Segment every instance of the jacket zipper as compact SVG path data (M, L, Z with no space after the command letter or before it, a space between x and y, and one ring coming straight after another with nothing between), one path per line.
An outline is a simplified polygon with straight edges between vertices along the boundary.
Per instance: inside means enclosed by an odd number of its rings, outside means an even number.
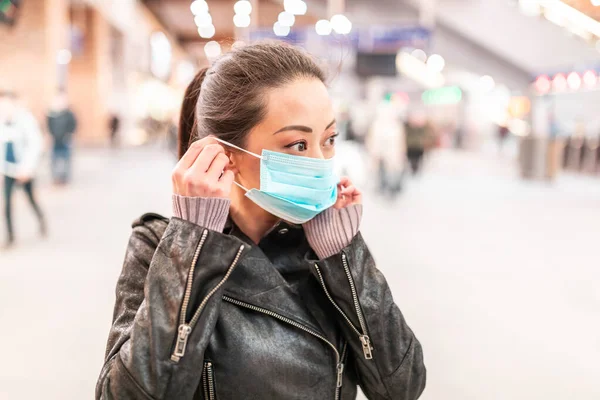
M204 366L203 381L204 392L204 396L205 400L215 400L214 374L212 363L210 361L206 361Z
M347 342L345 342L343 348L341 356L341 360L338 366L337 373L338 371L338 380L335 400L339 400L341 395L343 374L346 360L347 348Z
M184 356L189 336L199 319L202 311L205 306L214 293L222 286L229 277L238 262L242 252L244 249L244 245L241 245L234 259L223 278L207 295L198 307L191 320L187 324L185 320L192 290L194 271L201 251L208 234L208 230L204 230L199 244L195 252L190 270L188 276L186 288L182 305L180 312L180 321L176 343L174 351L171 357L172 361L177 363Z
M323 336L311 329L297 322L275 312L232 298L228 296L223 296L223 300L242 307L271 316L306 332L328 344L333 350L336 356L336 376L337 378L335 399L338 400L339 393L339 389L342 385L342 379L344 367L340 354L335 345L328 340Z
M367 360L372 359L372 349L370 339L367 332L366 325L360 306L356 289L352 276L349 269L346 255L343 252L342 259L345 273L346 273L350 287L353 301L362 333L354 325L349 318L337 304L329 292L326 285L319 267L316 263L315 268L319 277L320 282L326 295L337 310L341 314L358 336L362 346L364 356Z

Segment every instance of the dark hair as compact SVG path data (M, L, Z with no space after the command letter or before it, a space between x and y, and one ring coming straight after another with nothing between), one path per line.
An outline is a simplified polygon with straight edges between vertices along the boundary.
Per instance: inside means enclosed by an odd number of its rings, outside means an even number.
M213 135L238 146L244 146L245 139L250 130L263 120L266 114L266 103L265 92L269 89L278 88L299 78L315 78L325 83L325 74L312 57L299 48L284 43L274 42L264 42L242 47L227 53L215 62L211 68L201 71L187 89L180 121L179 147L181 156L193 141L209 135ZM193 100L197 96L195 118L191 117L187 108ZM192 120L192 128L187 130L190 126Z
M208 68L204 68L198 72L186 89L182 103L180 112L178 132L178 157L180 158L184 155L192 141L196 127L196 109L200 92L200 89Z

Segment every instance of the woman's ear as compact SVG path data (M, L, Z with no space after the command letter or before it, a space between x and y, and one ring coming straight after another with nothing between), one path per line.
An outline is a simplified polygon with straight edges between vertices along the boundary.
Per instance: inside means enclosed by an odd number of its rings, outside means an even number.
M227 164L226 169L231 171L235 174L239 174L239 170L237 166L237 156L236 152L226 149L225 152L226 155L229 159L229 163Z

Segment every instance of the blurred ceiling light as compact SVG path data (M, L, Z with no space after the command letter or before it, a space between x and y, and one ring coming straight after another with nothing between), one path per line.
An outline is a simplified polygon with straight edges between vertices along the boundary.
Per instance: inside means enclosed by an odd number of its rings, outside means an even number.
M346 16L342 14L337 14L332 16L330 21L333 29L336 33L341 34L349 34L352 29L352 24L350 20Z
M594 6L600 6L600 0L591 0L591 4Z
M207 26L212 25L212 19L211 15L207 12L208 13L203 13L199 14L194 18L195 24L199 27Z
M536 17L541 15L541 8L540 4L530 0L519 0L519 8L522 13L526 16L532 17Z
M233 18L234 25L237 27L241 28L245 28L249 26L250 26L251 20L250 16L249 15L241 14L235 14Z
M278 19L279 24L285 27L291 27L293 26L295 22L295 18L294 14L291 13L286 11L284 11L279 14Z
M534 85L537 91L541 94L545 94L549 92L551 88L551 82L549 77L545 75L542 75L537 77L535 82Z
M567 22L571 25L590 32L594 35L600 37L600 22L594 19L580 11L559 0L530 0L531 2L535 2L541 5L544 10L544 16L550 21L562 26Z
M332 31L331 22L328 20L323 19L318 21L315 25L315 29L317 34L323 36L330 35Z
M252 6L249 0L238 0L234 5L234 10L236 14L243 15L249 15L252 11Z
M490 76L489 75L485 75L480 78L480 86L483 91L487 93L491 92L495 87L495 83L494 79Z
M196 0L191 3L190 7L192 14L197 15L208 12L208 5L206 1L204 0Z
M581 86L582 81L580 75L576 72L572 72L568 75L567 80L567 82L570 89L574 90L578 90Z
M221 47L219 43L215 41L210 41L205 44L204 49L206 55L208 59L213 59L217 57L221 54Z
M427 63L427 67L436 72L442 72L445 66L445 61L443 57L437 54L433 54L428 58Z
M445 80L442 74L431 69L424 63L408 53L402 51L398 53L396 60L396 66L399 72L418 83L427 88L436 88L444 85Z
M424 62L427 60L427 56L425 52L421 49L416 49L411 52L411 54L412 56L423 62Z
M597 85L598 79L596 72L591 70L587 70L583 75L583 80L584 84L588 87L593 87Z
M307 11L307 4L302 0L284 0L284 7L285 11L289 12L295 15L305 15Z
M561 73L555 75L552 81L552 85L554 90L557 91L564 91L567 87L567 81L565 75Z
M287 36L290 32L290 27L281 25L279 22L275 22L275 24L273 26L273 30L276 36L278 36L282 37Z
M57 56L57 63L61 65L66 65L70 63L72 59L72 54L70 50L66 49L62 49L58 51Z
M215 35L216 31L214 25L210 25L206 26L203 26L198 28L198 32L201 37L207 39L211 38Z

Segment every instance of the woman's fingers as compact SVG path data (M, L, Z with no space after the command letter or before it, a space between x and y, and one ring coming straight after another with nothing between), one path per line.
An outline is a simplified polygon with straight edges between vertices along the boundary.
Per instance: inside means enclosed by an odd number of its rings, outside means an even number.
M194 163L203 150L207 145L217 143L211 135L202 139L196 141L190 145L190 146L178 163L176 168L181 168L185 170L189 169Z
M197 173L206 173L209 169L214 160L220 153L224 154L225 150L220 144L211 144L213 143L206 145L190 169L194 170L196 174Z
M207 178L210 182L214 182L216 184L223 173L223 172L230 161L228 157L223 153L219 153L213 160L206 174Z

